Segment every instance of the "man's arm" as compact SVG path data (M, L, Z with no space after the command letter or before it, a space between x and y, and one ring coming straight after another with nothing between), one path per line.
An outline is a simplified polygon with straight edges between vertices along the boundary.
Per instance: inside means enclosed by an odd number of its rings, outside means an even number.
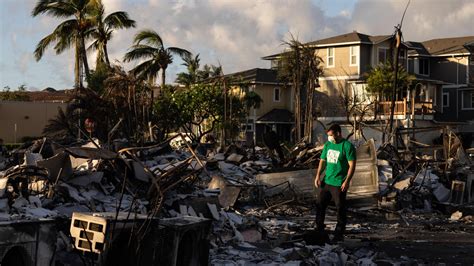
M315 181L315 187L317 187L317 188L321 186L321 181L320 177L322 172L324 169L325 165L325 161L324 159L320 159L319 165L317 171Z
M343 192L347 191L350 185L350 182L353 176L355 169L356 165L356 161L354 160L352 161L348 161L349 167L348 173L346 178L341 186L341 191Z

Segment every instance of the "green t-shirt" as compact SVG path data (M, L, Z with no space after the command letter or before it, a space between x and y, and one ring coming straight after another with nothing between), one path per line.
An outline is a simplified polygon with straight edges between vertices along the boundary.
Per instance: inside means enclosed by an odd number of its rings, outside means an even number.
M356 151L354 146L350 142L345 139L341 139L338 143L326 142L320 158L326 161L326 168L324 180L325 183L334 186L340 187L347 176L348 171L349 167L348 161L356 161Z

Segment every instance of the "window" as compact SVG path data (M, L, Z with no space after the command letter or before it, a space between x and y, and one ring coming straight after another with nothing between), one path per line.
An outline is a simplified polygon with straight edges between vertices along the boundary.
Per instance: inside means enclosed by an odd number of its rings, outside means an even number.
M474 91L463 91L462 96L462 109L474 109Z
M425 59L420 58L419 61L419 69L418 74L428 76L429 74L429 59L423 58Z
M281 60L279 59L273 59L275 60L271 60L271 68L273 69L277 69L281 67Z
M406 50L402 49L399 52L399 64L406 68L406 62L407 64L406 58L407 60L406 55Z
M274 93L273 97L274 95L273 100L275 102L280 102L280 95L281 97L280 92L281 94L280 88L274 88Z
M241 131L246 132L253 132L253 124L242 124Z
M405 50L400 49L399 54L399 59L405 59L406 55L405 57Z
M442 102L442 106L445 107L449 107L449 94L448 92L444 92L443 95Z
M253 132L254 130L253 131L253 126L254 120L252 119L248 119L246 124L244 123L241 124L241 131L246 132Z
M358 65L359 47L360 46L351 46L350 49L350 65L352 66L356 66Z
M334 53L335 48L327 48L327 67L334 67L335 63L335 58Z
M379 65L381 63L386 63L389 57L388 56L389 52L388 51L389 49L387 48L382 47L378 48L378 61Z

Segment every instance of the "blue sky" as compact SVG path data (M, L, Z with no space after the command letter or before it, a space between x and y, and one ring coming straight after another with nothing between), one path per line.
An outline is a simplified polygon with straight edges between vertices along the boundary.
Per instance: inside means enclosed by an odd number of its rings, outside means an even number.
M200 53L201 63L222 64L225 74L255 67L268 67L268 62L262 61L260 57L278 52L282 49L281 42L289 37L289 31L304 42L349 32L355 30L368 34L392 34L394 25L398 23L407 1L403 0L198 0L103 0L106 6L106 12L121 10L127 11L137 22L137 28L116 32L110 44L109 51L111 59L120 61L132 41L134 35L139 29L150 28L156 30L164 39L165 45L182 47L196 53ZM38 41L52 31L59 21L45 16L31 17L30 14L36 0L1 0L0 5L1 34L0 51L0 87L8 86L15 88L24 83L31 89L43 89L48 86L58 89L70 88L73 84L73 50L68 50L57 56L50 48L39 62L34 59L33 52ZM434 38L470 35L474 35L474 0L412 0L404 26L405 39L420 41ZM184 70L177 59L175 64L169 68L167 82L173 82L175 74ZM89 54L90 65L94 65L95 54ZM136 63L127 63L124 68L129 69Z

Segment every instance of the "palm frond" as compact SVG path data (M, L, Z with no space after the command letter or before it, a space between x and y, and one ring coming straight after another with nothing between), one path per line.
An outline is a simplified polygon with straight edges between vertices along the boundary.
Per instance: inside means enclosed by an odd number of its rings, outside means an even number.
M165 50L168 52L172 54L174 54L178 55L183 58L192 56L192 53L184 49L176 47L169 47Z
M41 59L45 51L49 45L55 41L56 41L58 36L53 32L45 37L38 43L34 52L35 58L38 62Z
M144 59L153 57L158 52L156 48L147 45L137 44L135 45L134 45L129 49L130 51L126 53L124 57L124 61L127 62L138 59Z
M144 42L157 48L161 48L164 46L163 43L162 39L157 32L152 30L147 29L141 31L136 34L134 38L134 42L135 44L139 44L142 42Z
M136 26L136 22L130 18L127 12L120 11L109 14L104 20L104 24L107 25L108 30L109 29L119 29L135 27Z
M138 77L141 78L148 78L156 76L156 75L160 69L159 66L154 59L150 59L150 60L145 61L138 65L130 71L133 75Z
M39 0L33 9L31 14L33 17L38 15L41 14L46 14L54 17L63 18L72 16L75 12L74 8L70 2L58 0Z

